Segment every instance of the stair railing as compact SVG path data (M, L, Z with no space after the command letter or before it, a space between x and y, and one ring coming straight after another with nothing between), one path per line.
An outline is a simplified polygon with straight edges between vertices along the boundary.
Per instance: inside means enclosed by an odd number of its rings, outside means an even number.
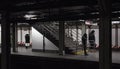
M78 34L76 32L77 31L75 27L74 30L72 26L66 26L67 31L66 29L65 34L68 38L69 37L73 39L73 41L78 41L78 42L79 46L81 43L81 39L82 35L79 30L78 28ZM78 40L77 40L76 36L77 38L77 34L78 36ZM69 28L68 29L68 27L69 27Z
M48 24L45 24L41 26L46 29L46 30L50 32L50 34L54 36L58 41L59 39L59 30L52 27L50 27L52 26Z

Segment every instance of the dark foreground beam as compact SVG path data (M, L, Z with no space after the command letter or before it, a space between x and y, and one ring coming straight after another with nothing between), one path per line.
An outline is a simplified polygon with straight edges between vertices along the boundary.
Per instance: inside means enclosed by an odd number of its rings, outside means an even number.
M17 52L17 23L13 23L12 30L12 34L13 36L12 38L13 42L12 40L13 44L13 52Z
M82 5L86 6L90 6L91 5L92 6L97 4L97 1L95 0L90 1L88 0L43 0L45 1L38 0L40 1L36 0L38 1L32 0L31 1L27 1L25 4L25 1L17 2L19 3L15 2L18 4L14 6L11 11L17 12L24 11L38 10L43 9L47 9L52 8L50 9L56 8L65 7L78 6L84 6Z
M9 13L7 12L3 12L2 15L1 23L2 31L2 39L1 52L1 69L10 69L10 65L11 67L10 62L10 46L11 48L10 39L10 28L9 17Z
M99 39L100 37L99 42L100 46L99 53L99 59L100 65L99 63L100 67L99 65L100 68L98 69L111 69L112 60L111 51L111 5L112 5L110 1L111 0L98 0L100 9L99 12L100 12L100 16L99 31Z

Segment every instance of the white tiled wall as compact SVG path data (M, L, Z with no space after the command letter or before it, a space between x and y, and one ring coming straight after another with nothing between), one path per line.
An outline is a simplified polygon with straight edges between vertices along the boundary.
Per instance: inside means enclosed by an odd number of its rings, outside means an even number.
M99 44L99 29L92 29L90 30L95 30L95 37L96 41L95 41L98 46ZM115 29L112 29L112 45L115 46ZM120 29L118 29L118 44L120 47ZM76 40L76 35L74 33L72 38L75 40ZM81 31L81 29L79 29L79 33L82 34ZM88 29L86 29L86 32L88 36ZM77 31L74 29L72 29L72 31ZM83 35L78 36L81 37ZM87 43L89 44L88 40ZM66 31L67 33L67 28ZM81 39L80 37L79 39Z

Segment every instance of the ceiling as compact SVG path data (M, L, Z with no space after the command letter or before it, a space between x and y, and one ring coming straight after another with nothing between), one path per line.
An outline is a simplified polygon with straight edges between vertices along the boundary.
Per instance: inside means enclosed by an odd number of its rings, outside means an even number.
M0 11L8 10L11 11L10 17L11 19L11 21L26 22L24 21L28 22L27 21L29 22L34 21L54 21L65 20L63 21L78 20L82 19L85 20L90 20L95 19L97 20L99 16L98 9L98 4L97 0L14 0L10 1L4 0L0 2ZM120 12L120 0L112 0L112 18L115 20L119 20ZM32 15L34 16L28 18L25 16L29 16Z

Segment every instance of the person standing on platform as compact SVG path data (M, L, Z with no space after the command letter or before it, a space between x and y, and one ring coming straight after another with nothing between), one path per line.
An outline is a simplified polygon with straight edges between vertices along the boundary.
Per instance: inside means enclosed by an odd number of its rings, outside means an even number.
M89 34L89 38L90 48L91 50L95 48L95 31L93 29Z
M25 36L25 44L26 50L30 45L30 36L31 35L27 34Z
M87 45L87 34L85 32L82 37L82 42L84 50L84 54L85 56L88 55L86 51Z

